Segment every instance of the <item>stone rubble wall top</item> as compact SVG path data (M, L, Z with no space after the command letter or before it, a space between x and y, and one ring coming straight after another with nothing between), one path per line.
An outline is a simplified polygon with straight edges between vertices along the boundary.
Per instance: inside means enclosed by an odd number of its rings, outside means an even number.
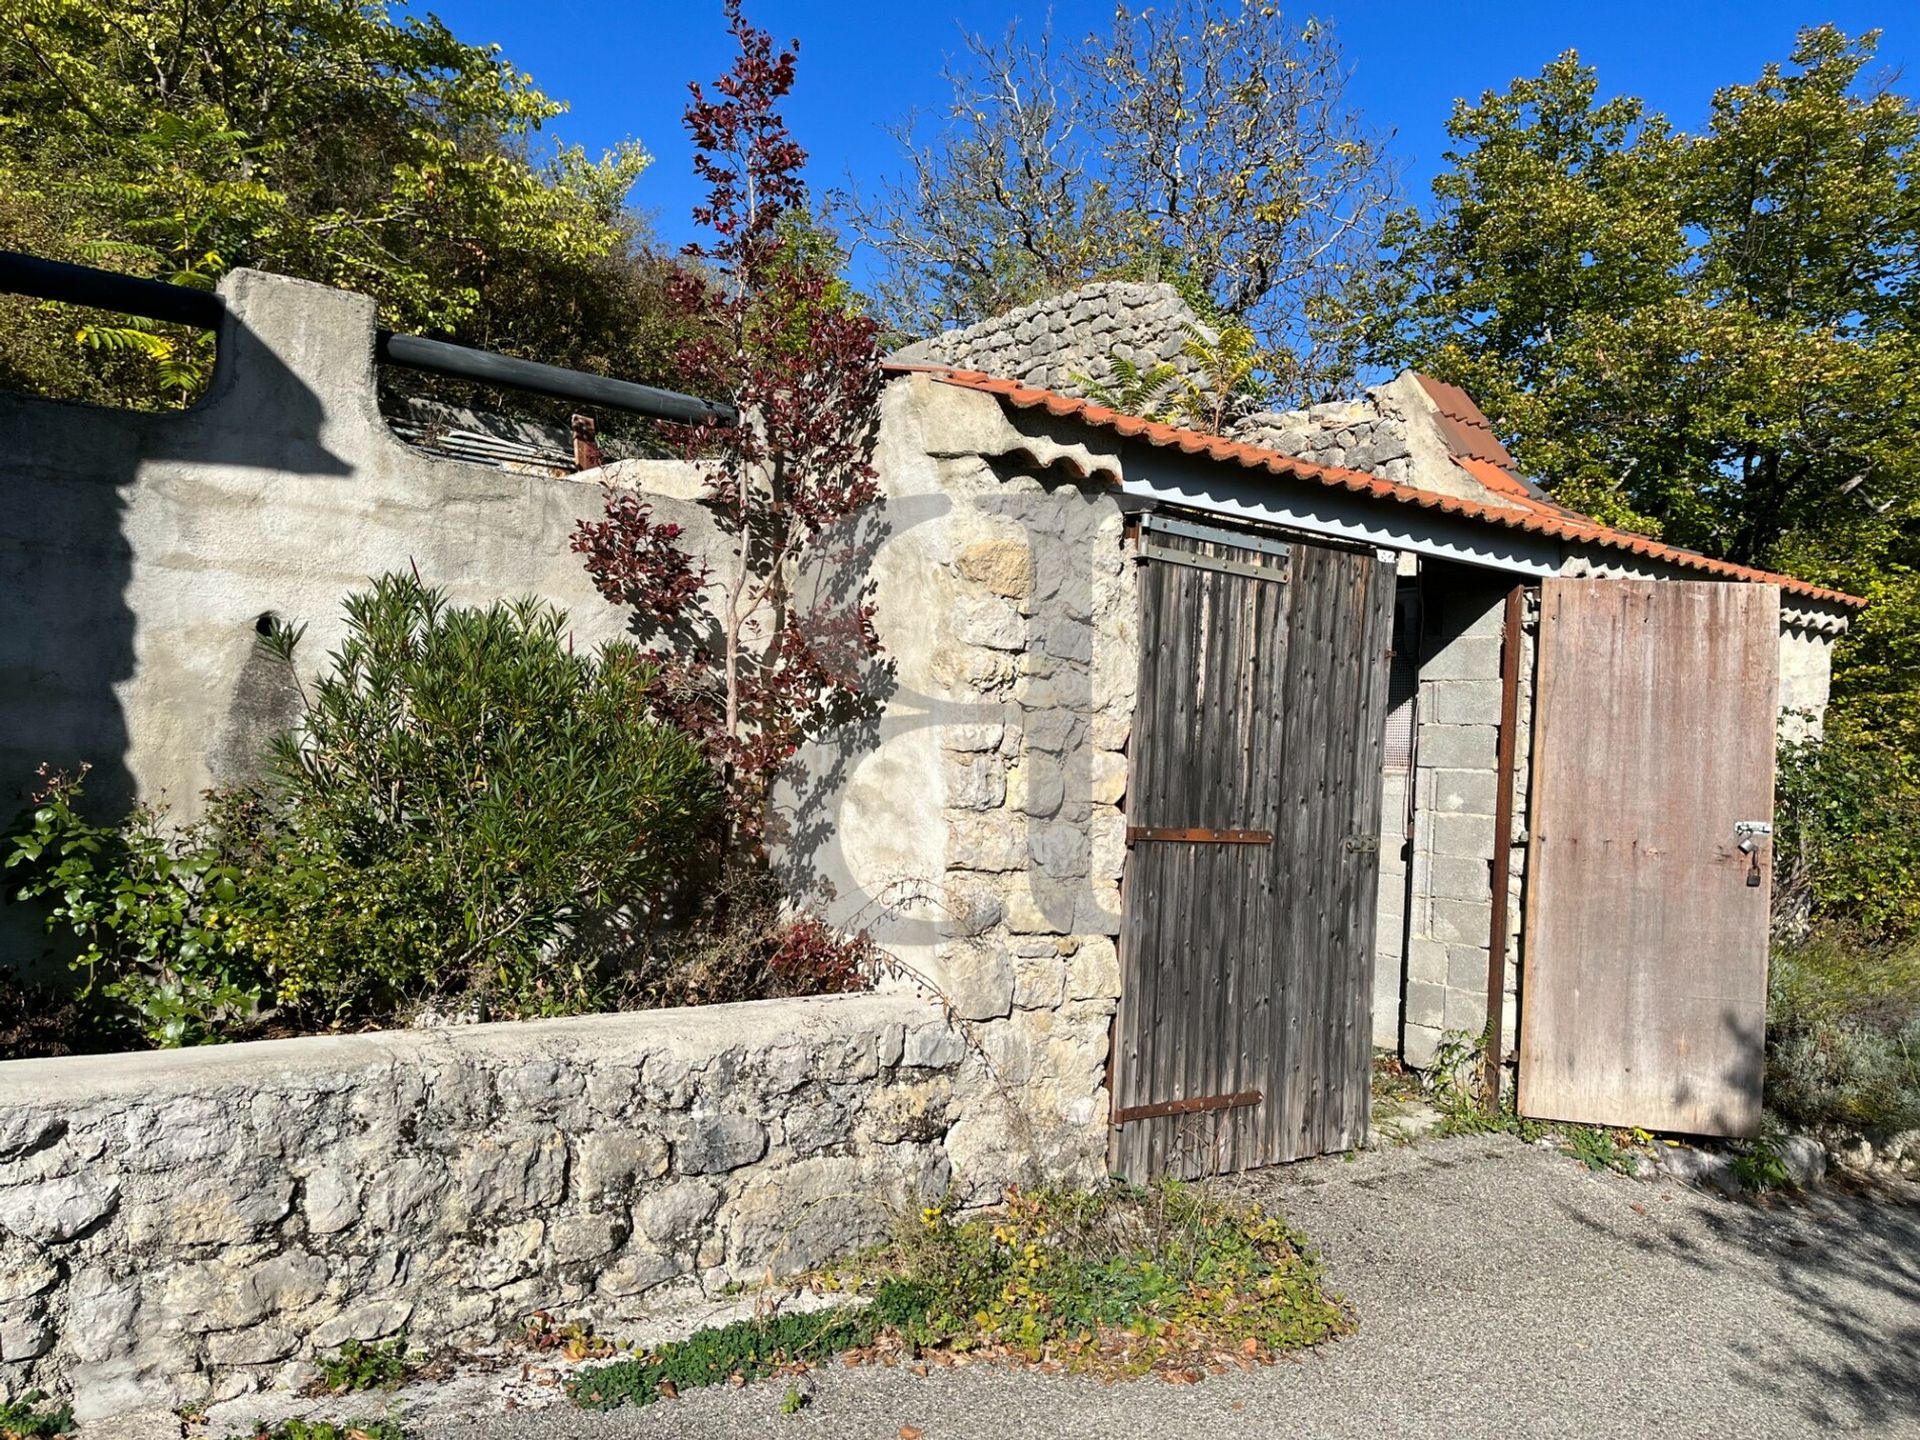
M1146 369L1164 363L1173 366L1176 379L1198 378L1203 367L1184 348L1196 330L1211 338L1211 332L1172 286L1165 283L1099 281L1024 306L965 328L947 331L908 347L892 357L902 362L944 364L977 371L1078 398L1088 398L1087 378L1099 383L1111 373L1113 356L1123 358Z

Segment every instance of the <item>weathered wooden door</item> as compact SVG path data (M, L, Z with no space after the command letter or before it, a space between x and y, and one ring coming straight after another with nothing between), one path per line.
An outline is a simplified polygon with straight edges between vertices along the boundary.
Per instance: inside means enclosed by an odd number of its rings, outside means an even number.
M1544 1118L1712 1135L1752 1135L1758 1129L1762 1087L1769 897L1770 826L1776 731L1779 595L1774 587L1742 583L1546 580L1538 640L1518 1098L1523 1113Z
M1113 1166L1132 1178L1238 1169L1348 1148L1364 1140L1368 1110L1371 993L1384 723L1394 587L1393 566L1365 553L1259 540L1223 544L1194 527L1162 521L1142 535L1140 687L1130 765L1120 1008L1116 1022Z

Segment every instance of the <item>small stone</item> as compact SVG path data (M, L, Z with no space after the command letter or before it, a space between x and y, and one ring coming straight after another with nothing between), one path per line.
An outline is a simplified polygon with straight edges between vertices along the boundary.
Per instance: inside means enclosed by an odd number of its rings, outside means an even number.
M470 1272L473 1284L485 1289L496 1290L532 1272L545 1235L545 1223L536 1217L499 1227L471 1263Z
M941 727L940 738L942 745L950 751L969 753L991 752L999 748L1006 730L1004 722L988 722L948 724Z
M632 1206L631 1217L634 1235L652 1249L676 1253L705 1228L719 1204L720 1190L716 1183L702 1179L678 1180L651 1188Z
M901 1064L908 1068L945 1069L958 1063L966 1051L965 1041L956 1027L943 1020L914 1027L906 1032Z
M316 1350L332 1349L349 1339L371 1341L400 1333L413 1317L415 1307L410 1301L391 1299L359 1305L313 1328L308 1337Z
M985 811L996 809L1004 803L1007 793L1007 770L998 756L984 755L961 760L949 758L943 767L946 784L945 804L954 810Z
M18 1108L0 1114L0 1161L10 1161L20 1156L45 1147L66 1132L66 1122L50 1112Z
M634 1252L622 1256L599 1272L595 1281L596 1289L603 1294L623 1298L641 1294L686 1273L688 1266L674 1255L648 1252Z
M55 1336L41 1301L37 1299L0 1306L0 1362L12 1363L34 1359L45 1354L52 1348Z
M277 1326L259 1325L244 1330L210 1335L207 1342L207 1359L211 1364L222 1366L263 1364L283 1360L294 1354L300 1343L297 1336ZM312 1342L317 1346L339 1343L323 1341L320 1337L324 1326L313 1333Z
M666 1173L670 1159L667 1141L654 1133L614 1130L597 1130L584 1135L577 1141L574 1189L580 1199L591 1202L626 1193L637 1180L656 1178Z
M766 1151L768 1142L765 1128L751 1117L734 1114L708 1114L696 1112L685 1118L674 1144L674 1165L681 1174L692 1175L724 1173L757 1161Z
M1811 1137L1803 1135L1788 1135L1773 1143L1773 1149L1780 1159L1790 1180L1794 1185L1804 1188L1820 1183L1825 1177L1827 1166L1826 1148Z
M1000 651L1019 652L1028 647L1028 622L1018 609L1006 601L998 598L962 597L955 602L951 612L953 633L966 644Z
M1011 771L1007 778L1007 803L1013 808L1035 818L1048 818L1059 812L1065 796L1065 779L1061 764L1041 756L1026 756Z
M1012 599L1023 598L1031 592L1034 574L1033 553L1024 541L1010 538L979 541L965 547L955 559L955 567L961 575L998 595Z
M598 1259L614 1252L625 1239L625 1229L611 1216L604 1213L557 1218L550 1226L550 1248L555 1261L562 1264L575 1264Z
M114 1210L120 1193L117 1182L100 1183L82 1175L28 1183L0 1190L0 1227L40 1244L65 1244L84 1234Z
M948 877L942 891L944 917L943 932L950 937L968 938L981 936L1001 922L1005 914L1005 903L996 884L985 877L957 873Z
M317 1236L338 1233L354 1223L360 1215L358 1188L352 1176L336 1166L322 1165L308 1174L303 1187L302 1206L309 1233Z

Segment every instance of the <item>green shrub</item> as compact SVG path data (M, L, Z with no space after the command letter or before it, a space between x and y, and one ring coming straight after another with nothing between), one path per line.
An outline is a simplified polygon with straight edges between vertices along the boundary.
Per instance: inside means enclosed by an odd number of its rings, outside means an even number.
M263 1422L242 1433L230 1433L226 1440L410 1440L410 1433L395 1420L353 1420L338 1422L315 1420L290 1419L270 1426Z
M28 1391L15 1401L0 1401L0 1440L48 1440L68 1434L73 1428L72 1409L67 1405L49 1405L43 1391Z
M353 1339L343 1342L334 1355L319 1359L320 1382L325 1390L338 1393L377 1389L393 1389L404 1383L412 1371L407 1352L405 1336L383 1342L369 1342Z
M154 809L140 808L118 826L95 825L80 812L85 777L49 774L43 766L44 787L16 824L3 864L20 875L14 899L47 901L47 929L71 936L77 948L72 964L89 975L82 997L100 997L133 1021L148 1043L164 1047L200 1043L247 1019L259 1004L263 984L259 967L218 923L218 907L235 901L243 877L220 854L205 825L170 834Z
M1321 1289L1319 1264L1280 1219L1215 1199L1203 1190L1168 1180L1144 1189L1117 1183L1092 1191L1042 1189L1014 1194L996 1211L957 1220L944 1206L927 1207L890 1245L826 1280L865 1292L866 1306L740 1321L579 1373L569 1383L570 1397L587 1409L651 1403L690 1387L764 1376L890 1337L908 1349L988 1349L1032 1360L1055 1358L1074 1368L1121 1374L1213 1364L1224 1351L1251 1362L1321 1342L1353 1328L1348 1311Z
M645 1354L587 1368L568 1381L568 1393L582 1408L609 1409L625 1404L644 1405L676 1395L680 1390L726 1382L737 1375L745 1382L771 1375L787 1364L816 1361L848 1349L871 1343L879 1331L875 1317L860 1309L845 1308L749 1319L697 1332L683 1341L666 1343Z
M246 942L272 973L282 1001L350 1013L442 991L492 991L522 1011L575 1008L594 983L588 944L594 927L616 913L643 927L656 919L678 883L693 870L720 806L717 781L694 739L650 716L652 667L633 645L614 641L590 656L574 653L564 613L536 599L462 610L409 575L388 575L346 602L348 636L308 695L303 730L275 745L278 820L301 863L271 869L277 905L255 907ZM283 630L270 640L292 662L297 635Z
M1920 943L1874 945L1830 930L1818 931L1801 943L1777 948L1770 968L1766 1090L1767 1106L1789 1126L1890 1132L1920 1127Z
M1282 1220L1214 1197L1202 1188L1167 1180L1144 1189L1115 1182L1092 1192L1045 1189L1016 1193L995 1213L958 1219L939 1206L925 1210L880 1259L883 1274L872 1303L883 1322L916 1345L1003 1346L1030 1359L1051 1355L1079 1368L1134 1370L1183 1362L1193 1354L1232 1351L1261 1356L1318 1343L1352 1328L1347 1311L1322 1290L1319 1264Z
M1920 761L1891 742L1834 717L1823 739L1781 746L1776 783L1776 834L1774 842L1774 904L1778 930L1797 935L1809 920L1816 926L1840 924L1874 942L1887 942L1920 933Z
M122 1010L151 1044L176 1045L229 1036L247 1027L264 1006L307 1026L379 1019L433 997L481 995L503 1013L550 1013L594 1008L606 999L605 950L630 949L667 915L686 878L698 874L721 807L718 780L692 738L651 716L652 667L630 643L576 655L561 611L535 600L461 610L411 576L388 576L346 601L348 636L307 696L303 728L275 744L267 788L211 795L205 820L175 832L145 809L112 827L91 823L78 810L82 781L57 776L16 828L5 864L20 870L19 897L50 901L49 930L73 935L92 992ZM299 636L282 630L267 640L291 665Z

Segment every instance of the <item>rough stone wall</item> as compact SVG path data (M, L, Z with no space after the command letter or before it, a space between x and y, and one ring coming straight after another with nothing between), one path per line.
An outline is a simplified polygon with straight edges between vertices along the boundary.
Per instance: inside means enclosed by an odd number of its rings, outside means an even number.
M832 780L816 813L796 798L795 834L828 837L815 849L787 847L797 883L825 882L834 918L863 925L918 978L939 992L979 1038L989 1084L948 1139L960 1174L1004 1178L1097 1177L1105 1167L1108 1027L1118 994L1119 879L1124 860L1125 755L1137 669L1134 575L1122 544L1123 516L1108 486L1084 483L1087 439L1016 427L993 398L916 375L893 382L885 393L879 466L885 495L877 520L887 537L872 558L876 622L889 668L886 713L873 737L809 747L802 770ZM833 816L830 826L810 823L807 812Z
M1488 942L1492 912L1491 864L1493 857L1504 594L1509 587L1487 573L1435 564L1423 569L1423 635L1415 763L1416 809L1402 1043L1409 1064L1427 1065L1443 1035L1454 1030L1478 1036L1486 1021Z
M1145 368L1168 363L1178 378L1198 378L1203 366L1184 350L1194 329L1211 334L1171 285L1133 282L1097 282L1016 309L969 327L948 331L906 348L893 357L901 361L952 365L1082 398L1088 393L1083 376L1100 382L1109 376L1115 355Z
M1318 404L1306 409L1282 412L1264 411L1252 414L1232 427L1234 439L1314 463L1372 473L1397 483L1415 483L1413 451L1405 416L1381 404L1372 391L1366 398Z
M895 1212L938 1197L958 1174L948 1138L982 1082L978 1054L934 1004L906 996L849 996L542 1022L271 1042L189 1051L0 1064L0 1385L13 1394L32 1385L73 1396L80 1419L203 1403L311 1375L310 1359L346 1341L407 1333L423 1345L494 1340L538 1308L608 1327L682 1297L809 1267L883 1237Z

